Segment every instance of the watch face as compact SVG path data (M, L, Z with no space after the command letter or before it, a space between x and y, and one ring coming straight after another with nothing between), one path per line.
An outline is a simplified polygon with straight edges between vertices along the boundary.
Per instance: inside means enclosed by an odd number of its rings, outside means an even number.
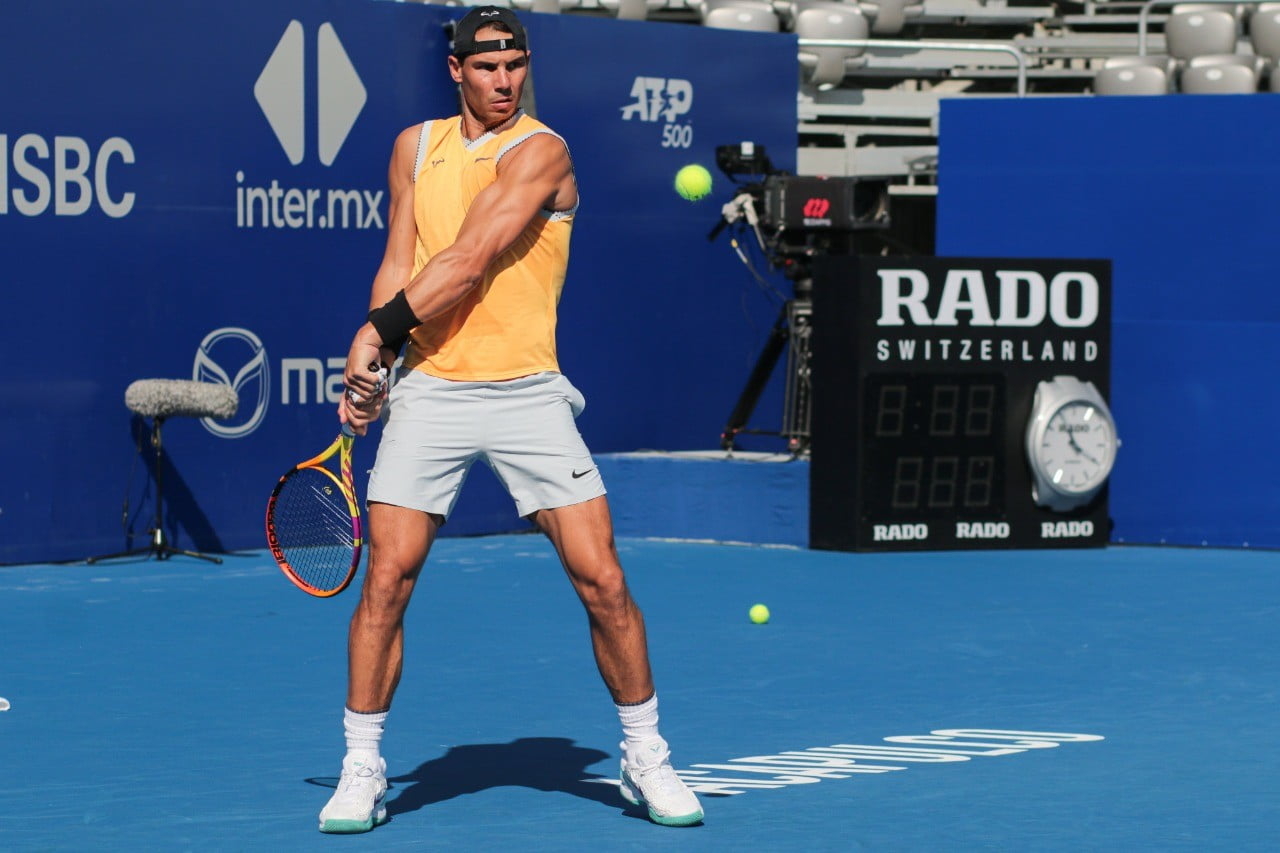
M1115 434L1109 418L1093 405L1086 402L1072 402L1059 407L1047 423L1035 453L1036 462L1054 489L1060 492L1070 494L1087 492L1101 485L1110 472L1114 458Z

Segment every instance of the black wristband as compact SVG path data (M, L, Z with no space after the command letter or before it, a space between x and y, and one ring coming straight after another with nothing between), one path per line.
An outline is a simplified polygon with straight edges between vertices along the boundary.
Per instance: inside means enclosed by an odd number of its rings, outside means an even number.
M383 343L381 347L390 349L395 353L395 357L398 359L409 336L405 335L393 341Z
M372 310L368 316L368 322L372 324L380 337L383 346L390 346L397 349L402 346L410 331L420 324L409 305L403 288L389 301L379 308Z
M394 351L398 359L409 336L410 335L406 334L395 340L388 342L383 342L380 348L388 348ZM371 321L373 316L377 309L374 309L369 312L367 319Z

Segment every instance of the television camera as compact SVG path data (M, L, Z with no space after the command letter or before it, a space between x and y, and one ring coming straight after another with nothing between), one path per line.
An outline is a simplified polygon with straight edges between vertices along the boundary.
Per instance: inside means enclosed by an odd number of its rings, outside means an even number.
M797 176L774 168L764 147L748 142L716 147L716 166L740 188L734 198L723 206L720 220L708 236L713 241L725 227L741 223L750 228L763 253L793 281L807 278L807 260L818 254L855 254L857 232L886 229L890 226L888 181L854 177ZM743 184L741 178L756 178Z

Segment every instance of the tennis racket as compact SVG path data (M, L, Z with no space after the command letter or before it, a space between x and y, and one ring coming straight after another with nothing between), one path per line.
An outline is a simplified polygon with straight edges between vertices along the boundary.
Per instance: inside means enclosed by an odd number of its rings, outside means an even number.
M293 467L276 484L268 501L266 517L267 542L274 558L288 579L305 592L318 597L330 597L343 591L355 576L364 544L361 519L352 472L352 451L355 435L348 424L343 424L340 433L323 452ZM337 474L325 465L336 455L339 459ZM384 384L385 371L381 371L378 394ZM350 391L352 401L361 402L359 395Z

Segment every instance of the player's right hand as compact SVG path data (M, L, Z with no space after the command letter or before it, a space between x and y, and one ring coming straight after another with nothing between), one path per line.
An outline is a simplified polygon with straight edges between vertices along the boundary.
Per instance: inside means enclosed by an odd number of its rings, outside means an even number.
M386 398L385 390L371 399L362 403L357 403L352 400L349 394L344 393L339 403L339 418L340 422L349 424L356 435L361 436L366 435L369 425L380 416L381 410Z
M370 371L377 374L376 384L372 392L367 396L352 388L347 388L341 399L339 407L339 422L348 423L356 434L362 436L367 433L368 425L379 417L387 395L388 386L387 379L387 369L381 365L369 364Z

